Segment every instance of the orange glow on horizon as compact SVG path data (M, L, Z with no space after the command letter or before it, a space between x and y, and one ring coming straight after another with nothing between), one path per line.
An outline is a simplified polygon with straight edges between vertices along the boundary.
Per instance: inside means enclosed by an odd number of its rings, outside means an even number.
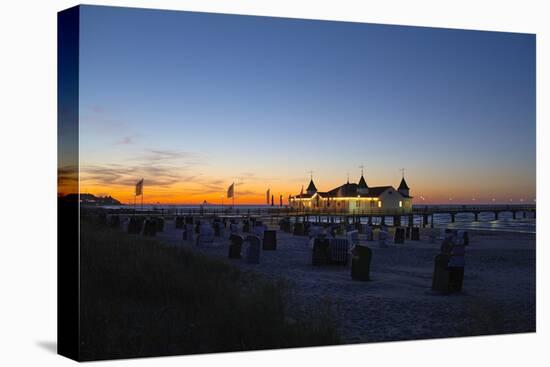
M411 187L411 196L413 196L413 205L447 204L451 205L464 204L535 204L535 198L528 195L511 194L505 190L486 190L482 192L475 192L454 188L447 190L434 187L420 187L416 189L409 183ZM201 192L200 187L190 187L182 184L165 187L147 186L147 179L145 179L143 203L148 204L183 205L200 205L205 201L211 205L231 205L234 200L226 198L226 189L213 192ZM141 196L134 197L134 186L108 186L96 184L89 182L81 182L81 193L89 193L98 196L111 196L124 204L130 205L134 203L141 203ZM266 188L258 184L247 184L242 187L236 186L235 205L266 205ZM301 185L288 184L283 187L270 187L275 207L279 205L279 196L282 195L283 205L287 205L289 195L299 195ZM322 191L328 189L317 187Z

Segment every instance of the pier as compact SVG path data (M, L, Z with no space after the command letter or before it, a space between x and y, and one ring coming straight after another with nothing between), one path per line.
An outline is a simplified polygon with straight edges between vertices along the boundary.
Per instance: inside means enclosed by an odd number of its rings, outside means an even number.
M215 217L222 217L230 219L259 218L270 221L274 223L281 218L291 218L296 222L352 223L365 222L372 225L387 225L390 217L394 226L406 226L411 227L415 225L415 219L424 227L430 226L434 228L434 215L448 215L451 223L456 222L456 216L460 214L471 214L474 222L479 221L480 213L492 213L495 221L499 219L503 213L510 213L513 219L536 218L536 205L455 205L451 206L435 205L420 206L416 204L410 211L392 209L372 208L367 211L356 210L352 211L311 208L301 210L287 207L272 207L268 206L253 208L231 207L221 208L217 207L187 208L176 207L172 208L150 208L139 210L127 208L113 209L108 210L113 214L145 215L152 216L191 216L200 218Z

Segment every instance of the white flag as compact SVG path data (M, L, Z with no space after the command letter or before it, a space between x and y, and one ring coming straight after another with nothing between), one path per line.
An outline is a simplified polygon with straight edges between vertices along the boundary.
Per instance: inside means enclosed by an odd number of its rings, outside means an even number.
M233 198L234 194L234 183L232 183L229 187L227 191L227 198Z
M137 182L135 189L135 195L137 196L142 195L143 191L143 181L144 183L143 177L141 180Z

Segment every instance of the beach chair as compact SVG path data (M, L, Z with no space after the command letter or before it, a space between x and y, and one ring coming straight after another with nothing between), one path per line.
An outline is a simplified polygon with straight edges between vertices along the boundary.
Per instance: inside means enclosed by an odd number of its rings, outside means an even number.
M139 217L132 216L129 221L127 231L131 234L137 234L141 233L143 225L143 218Z
M372 251L369 247L357 245L352 252L352 262L351 275L352 279L364 281L370 280L370 267L372 256Z
M148 236L155 236L157 231L157 225L155 219L149 218L150 219L146 219L143 226L143 235Z
M111 215L109 218L109 226L112 228L120 228L121 224L120 217L119 215Z
M254 234L261 239L263 238L264 234L264 232L267 228L263 224L259 224L259 226L258 223L253 227L252 233Z
M154 218L154 221L156 225L156 231L159 232L163 232L164 230L164 225L165 223L164 218L160 217L156 218Z
M450 289L449 288L450 273L448 267L449 255L441 254L437 254L434 259L434 268L432 280L432 290L439 292L445 293L449 293Z
M231 234L229 238L229 243L230 241L229 248L228 257L232 259L239 259L241 258L241 254L242 246L244 240L242 236L235 234Z
M185 224L182 236L182 239L185 241L193 241L195 236L195 233L193 224Z
M429 233L429 243L434 244L436 243L437 234L435 230L433 229L431 229Z
M276 250L277 244L276 231L274 230L266 230L264 231L263 244L263 250Z
M214 241L214 231L213 227L209 224L205 223L200 225L200 231L197 237L197 246L208 243L213 243Z
M463 230L457 232L457 238L462 240L464 246L468 246L469 244L469 233L466 231L461 231Z
M405 232L404 228L400 227L396 227L398 228L395 228L394 243L397 244L403 244L405 240Z
M420 228L418 227L415 227L411 228L411 240L415 241L419 241L420 239Z
M353 250L354 247L358 245L359 245L359 232L356 230L351 231L347 232L347 238L350 245L350 249Z
M284 232L290 232L290 221L288 218L284 218L279 221L279 228Z
M247 235L245 242L245 259L247 263L252 264L260 264L260 244L261 242L259 237L252 235Z
M380 248L384 248L388 247L386 243L388 236L388 232L386 227L381 227L383 228L380 228L378 240L379 242L379 246Z
M311 248L313 249L315 239L318 238L324 238L325 236L324 232L324 228L323 228L319 226L311 226L308 231L308 239L310 247Z
M456 236L456 231L449 231L446 238L443 241L441 248L442 253L436 256L434 260L434 270L432 282L432 289L439 292L448 293L461 292L463 284L465 260L464 261L465 252L464 239Z
M330 255L330 246L329 239L314 238L312 253L312 265L314 266L325 265L329 263Z
M302 236L303 236L306 234L304 226L304 223L300 222L298 222L294 224L294 228L293 235Z
M238 234L240 230L239 227L240 226L236 223L231 223L229 227L230 233L231 234Z
M348 261L349 253L349 247L350 245L348 239L344 238L334 238L329 240L330 246L330 260L329 258L331 264L343 265L347 265Z
M361 224L360 226L359 233L365 235L367 239L367 241L372 241L372 228L367 224ZM368 235L371 234L370 236Z
M308 231L308 235L309 239L318 238L316 237L322 236L324 232L324 228L320 226L311 226Z

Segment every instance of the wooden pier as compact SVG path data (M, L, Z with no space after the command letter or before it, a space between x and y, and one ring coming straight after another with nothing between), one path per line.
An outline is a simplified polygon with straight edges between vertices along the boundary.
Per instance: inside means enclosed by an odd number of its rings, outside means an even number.
M415 223L415 218L419 218L422 226L434 226L434 215L448 215L450 222L454 223L458 214L469 214L473 216L472 221L479 221L480 213L492 213L495 221L499 219L502 213L511 213L512 219L529 218L536 218L536 205L455 205L449 206L433 205L422 206L414 205L412 211L398 210L391 210L379 208L371 208L367 211L349 211L308 208L307 210L299 210L286 207L262 207L246 209L241 207L213 208L180 208L176 207L168 209L149 209L142 211L123 209L113 209L109 212L123 214L156 216L154 215L169 216L220 217L240 219L254 217L269 220L273 223L279 219L287 217L299 222L351 223L364 222L371 224L387 225L387 218L391 218L394 226L400 226L404 225L412 227Z

